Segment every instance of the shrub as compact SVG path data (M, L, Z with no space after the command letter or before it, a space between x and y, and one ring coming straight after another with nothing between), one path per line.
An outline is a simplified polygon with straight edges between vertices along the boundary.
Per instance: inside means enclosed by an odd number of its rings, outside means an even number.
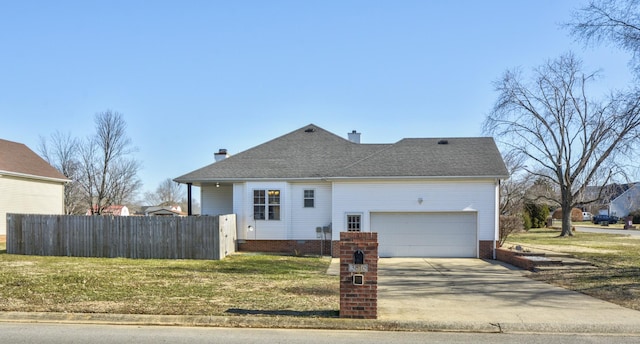
M583 219L582 210L578 208L572 208L571 213L571 221L574 222L579 222L583 221ZM563 212L562 213L562 208L558 208L553 212L552 216L554 219L558 219L561 220Z
M505 215L501 215L499 219L499 239L498 246L501 247L504 243L509 235L514 232L519 231L523 229L523 217L515 215L511 216Z
M573 208L571 211L571 221L574 222L579 222L583 221L583 213L581 209L577 208Z
M532 228L532 222L530 217L528 213L526 211L522 216L523 224L523 228L526 232L527 231Z
M530 203L526 203L524 208L526 215L528 213L531 224L531 228L544 228L546 225L546 221L549 215L549 209L547 205L542 204ZM525 226L526 229L526 223Z

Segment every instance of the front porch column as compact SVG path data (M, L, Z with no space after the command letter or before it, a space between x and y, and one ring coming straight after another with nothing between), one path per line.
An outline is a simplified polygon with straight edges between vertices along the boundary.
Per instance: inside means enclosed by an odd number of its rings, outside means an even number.
M187 210L188 216L192 216L192 183L187 183L187 195L188 193L187 200L187 204L188 212Z

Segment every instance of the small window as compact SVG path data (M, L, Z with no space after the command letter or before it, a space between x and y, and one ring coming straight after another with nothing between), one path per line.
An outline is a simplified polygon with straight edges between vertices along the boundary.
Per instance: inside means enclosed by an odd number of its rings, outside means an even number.
M361 215L348 214L347 217L347 231L352 232L360 232L361 230Z
M266 205L265 190L254 190L253 193L254 193L254 197L253 201L254 205L254 219L257 220L264 220L265 218L265 207Z
M314 190L304 190L304 207L307 208L313 208L315 205L315 194Z

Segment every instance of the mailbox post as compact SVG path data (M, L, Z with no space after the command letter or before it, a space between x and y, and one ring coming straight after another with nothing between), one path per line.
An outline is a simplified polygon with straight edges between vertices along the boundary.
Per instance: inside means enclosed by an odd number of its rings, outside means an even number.
M624 229L635 229L635 226L633 226L633 216L628 216L625 218L625 222Z
M377 233L365 232L341 232L340 239L340 318L377 319L377 276L378 248Z

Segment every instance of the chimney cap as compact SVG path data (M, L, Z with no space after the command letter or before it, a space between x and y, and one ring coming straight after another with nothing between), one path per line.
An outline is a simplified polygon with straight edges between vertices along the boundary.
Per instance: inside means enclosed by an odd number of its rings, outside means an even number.
M214 153L214 157L216 162L226 159L229 155L227 151L227 149L221 148L218 152Z

